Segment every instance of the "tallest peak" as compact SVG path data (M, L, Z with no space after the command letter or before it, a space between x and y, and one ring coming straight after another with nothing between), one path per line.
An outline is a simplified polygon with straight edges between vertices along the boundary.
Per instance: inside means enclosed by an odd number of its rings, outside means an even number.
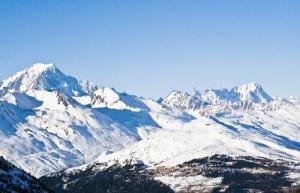
M262 89L262 86L259 84L255 82L249 82L251 83L244 84L238 87L240 88L247 89L247 90L251 90Z
M19 72L5 80L0 88L12 91L23 92L34 90L43 90L52 91L54 90L62 92L67 95L80 95L85 92L83 92L77 80L73 77L66 75L57 68L54 64L36 63L22 71Z
M42 71L49 70L47 69L52 69L56 68L54 64L50 63L49 64L43 63L36 63L32 65L29 69L33 69L33 70L41 72Z
M52 63L36 63L31 66L36 67L44 67L47 68L56 66Z
M246 84L234 88L233 90L238 93L243 101L249 101L249 100L256 103L265 102L270 102L272 99L272 97L266 93L261 85L257 83L253 82Z

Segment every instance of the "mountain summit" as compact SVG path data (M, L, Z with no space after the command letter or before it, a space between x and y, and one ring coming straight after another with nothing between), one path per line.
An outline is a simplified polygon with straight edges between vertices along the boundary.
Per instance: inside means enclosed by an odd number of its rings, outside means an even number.
M244 101L250 101L254 103L259 103L263 102L264 103L269 102L273 100L273 98L265 92L263 88L260 84L252 82L252 83L245 84L234 88L233 87L232 92L237 93L239 96L239 100Z
M26 92L32 90L60 91L67 95L71 96L76 95L81 95L84 93L81 88L77 80L73 77L66 75L57 68L54 64L50 64L36 63L30 67L17 73L3 82L0 89L19 92Z

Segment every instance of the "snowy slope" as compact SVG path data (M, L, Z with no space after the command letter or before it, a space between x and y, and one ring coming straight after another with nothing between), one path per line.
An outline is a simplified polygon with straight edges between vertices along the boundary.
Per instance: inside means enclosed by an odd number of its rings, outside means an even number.
M31 96L24 93L12 93L6 95L0 105L0 120L1 154L7 159L20 166L35 176L39 176L43 174L82 164L92 160L96 156L104 151L113 151L121 148L137 139L136 135L128 131L128 129L113 121L103 114L91 109L86 108L59 92L35 91L30 94Z
M118 164L122 165L143 163L150 169L157 169L165 166L165 171L171 171L179 165L190 160L221 154L229 155L235 157L242 156L261 157L267 159L276 160L281 159L290 162L300 162L300 99L293 97L287 99L271 98L259 85L253 83L228 90L207 90L190 95L188 93L176 91L171 93L164 101L162 106L155 104L156 109L155 113L150 112L153 119L161 128L155 132L148 135L141 140L117 152L106 154L101 154L94 163L67 170L65 174L83 171L92 165L101 163L107 166ZM213 181L221 179L209 179L200 175L180 176L175 172L171 176L160 174L156 179L171 185L175 190L184 188L188 184L195 187L201 185L209 187ZM170 114L180 113L181 110L182 116L171 117ZM98 170L102 170L101 166ZM296 171L297 175L300 171Z
M156 120L163 128L142 140L119 152L110 155L100 156L97 160L102 161L115 160L126 161L127 159L140 160L149 165L162 165L173 166L192 159L217 154L224 154L237 156L242 155L259 156L274 159L282 159L300 161L300 143L299 139L300 133L300 106L298 105L291 108L274 111L255 111L247 113L237 113L228 117L220 117L214 116L204 117L200 116L195 119L188 122L184 122L170 123L162 118Z
M154 121L162 127L159 130L147 136L140 141L131 145L124 149L109 155L103 154L98 157L99 162L122 162L127 163L129 159L134 162L141 161L147 165L152 166L174 166L192 159L217 154L224 154L236 156L244 155L265 157L272 159L283 159L296 161L300 161L300 143L299 139L300 133L300 105L299 100L294 98L293 100L286 100L287 102L278 106L277 110L254 110L250 111L236 110L229 114L204 116L192 112L193 116L184 116L170 117L168 113L173 113L168 108L158 107L157 112L152 114ZM163 109L168 109L167 113L163 113Z
M82 104L104 114L109 117L113 120L121 124L126 127L132 132L136 133L141 138L145 137L150 133L162 127L155 121L155 117L160 116L165 116L169 119L175 120L180 118L185 119L191 119L192 116L174 109L164 108L162 105L151 99L147 99L133 95L125 93L121 93L112 88L103 87L93 92L91 95L86 95L79 97L72 97L77 101Z
M101 153L105 151L115 151L139 139L138 131L124 126L118 121L113 120L98 109L94 109L83 105L74 100L71 96L84 94L76 79L64 74L52 64L36 64L31 67L20 72L4 81L2 88L2 94L0 100L0 154L10 161L21 167L32 174L38 176L70 167L80 165L92 161ZM141 125L136 123L136 127ZM157 124L152 127L158 127ZM89 97L86 93L84 96Z
M174 91L160 103L153 100L119 92L114 89L106 87L99 88L88 81L78 81L74 78L66 75L53 65L43 64L36 64L3 81L0 91L0 155L34 175L39 176L64 169L89 163L99 162L108 164L121 163L137 163L142 162L151 168L162 166L171 167L193 159L218 154L224 154L234 156L259 156L272 159L283 159L291 161L300 161L300 100L295 97L286 99L270 97L259 84L251 83L229 89L208 89L201 91L196 91L192 94L180 91Z
M113 88L106 87L102 87L100 88L92 91L90 94L81 96L73 96L74 99L80 103L95 109L102 108L107 108L119 110L123 110L140 111L145 110L143 111L151 110L144 103L143 101L149 99L146 99L125 93L121 93L117 91Z
M92 161L104 152L110 152L118 150L146 136L161 127L154 120L151 116L161 113L167 114L174 119L179 116L187 116L181 112L174 113L170 110L160 110L161 106L152 100L140 98L132 95L117 92L114 89L106 88L97 89L92 83L86 82L79 83L76 79L66 75L53 65L45 64L36 64L20 72L4 81L0 98L0 155L34 175L39 176L67 168L84 164Z
M235 157L242 156L250 156L251 159L256 158L270 160L286 160L278 163L300 163L300 104L298 99L295 98L287 100L289 105L283 104L275 109L267 110L236 110L226 114L204 116L193 112L194 117L186 118L189 116L177 117L171 118L168 114L158 113L152 116L156 123L160 125L160 129L137 142L117 152L100 155L95 162L78 167L69 169L64 172L59 174L63 176L73 175L76 172L79 177L81 173L90 172L87 168L95 167L94 172L104 171L107 167L119 164L124 166L138 164L146 164L145 172L150 171L152 176L155 170L155 179L169 185L177 192L183 191L187 191L189 187L193 187L195 192L200 191L208 192L217 187L222 185L223 181L222 172L219 172L219 176L209 177L200 173L191 165L183 167L179 165L195 159L207 157L212 157L217 154L227 155ZM250 168L245 168L240 172L244 175L246 171L251 175L256 175L275 174L270 179L275 179L276 173L266 170L260 169L256 171ZM298 185L300 170L295 168L294 164L284 166L293 168L290 174L294 185ZM219 168L219 170L232 171L225 168L227 162L223 162L224 168ZM279 179L279 181L289 181L289 178ZM276 188L283 188L277 182L273 182L279 186ZM223 186L225 190L229 186Z

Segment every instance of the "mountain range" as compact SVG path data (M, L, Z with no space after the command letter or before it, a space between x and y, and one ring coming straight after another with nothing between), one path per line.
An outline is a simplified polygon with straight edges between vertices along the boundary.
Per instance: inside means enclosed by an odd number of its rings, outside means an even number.
M158 187L167 192L221 192L266 191L271 188L281 189L299 185L300 181L300 100L296 97L279 98L271 96L258 83L250 83L228 89L207 89L191 93L175 90L164 98L158 101L120 92L112 88L98 86L88 81L81 81L60 71L55 65L38 63L2 81L0 85L0 155L13 164L34 176L41 179L45 185L51 183L50 189L59 192L74 192L79 178L86 175L90 181L80 182L86 187L88 182L97 184L94 176L108 181L102 185L118 192L115 187L105 186L111 182L118 183L125 187L141 187L143 183L153 187ZM249 183L240 187L228 182L229 176L238 173L246 179L250 178L261 185L256 188ZM126 180L117 181L109 176L116 173L127 176ZM275 186L265 186L263 179L275 179L269 183ZM123 185L133 180L139 183ZM64 184L57 184L64 178ZM246 180L235 184L245 184Z

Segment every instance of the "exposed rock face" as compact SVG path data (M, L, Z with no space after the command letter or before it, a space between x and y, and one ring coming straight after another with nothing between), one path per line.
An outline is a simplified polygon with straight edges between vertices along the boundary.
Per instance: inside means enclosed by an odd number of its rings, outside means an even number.
M86 80L81 80L83 81L79 81L79 84L81 88L85 93L90 94L91 94L98 89L98 86L91 82Z

